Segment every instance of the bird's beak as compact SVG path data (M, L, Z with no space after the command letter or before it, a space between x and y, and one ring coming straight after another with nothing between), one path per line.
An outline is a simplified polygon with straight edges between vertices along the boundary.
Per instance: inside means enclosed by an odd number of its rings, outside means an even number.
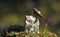
M45 18L41 13L39 16L44 19L45 19Z
M45 19L45 18L38 9L34 8L35 11L37 15L44 19Z

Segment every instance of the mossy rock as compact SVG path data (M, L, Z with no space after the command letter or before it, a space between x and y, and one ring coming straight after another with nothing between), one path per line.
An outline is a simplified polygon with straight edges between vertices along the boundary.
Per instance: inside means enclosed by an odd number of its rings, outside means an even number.
M41 34L34 33L36 34L30 33L26 34L23 32L17 32L20 33L16 36L18 37L56 37L58 36L54 33L48 31L44 32L46 31L42 31L42 32L39 33Z

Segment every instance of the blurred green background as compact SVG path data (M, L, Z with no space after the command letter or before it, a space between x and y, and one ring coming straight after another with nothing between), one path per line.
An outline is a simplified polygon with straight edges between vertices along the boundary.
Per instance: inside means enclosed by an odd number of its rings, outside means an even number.
M36 8L41 11L42 14L47 18L51 18L52 22L48 25L48 29L52 32L54 32L60 37L60 0L0 0L0 28L4 28L4 26L6 26L10 24L15 24L24 25L25 17L25 12L30 13L28 14L33 14L33 10L31 9ZM44 27L45 23L43 21L45 20L41 19L41 23Z

